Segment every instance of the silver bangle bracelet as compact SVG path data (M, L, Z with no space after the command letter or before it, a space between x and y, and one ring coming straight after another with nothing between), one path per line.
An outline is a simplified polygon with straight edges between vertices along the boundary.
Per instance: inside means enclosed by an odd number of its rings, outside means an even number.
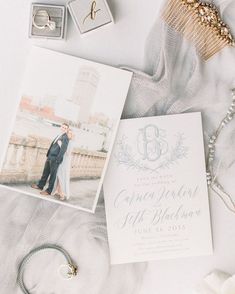
M30 294L29 290L27 288L23 280L23 275L25 267L25 266L32 256L37 253L44 250L56 250L60 252L65 258L67 262L67 264L62 265L59 269L63 268L67 268L67 274L66 272L67 278L68 280L76 276L78 271L77 267L73 262L69 254L61 247L57 245L51 244L44 244L31 250L22 260L19 265L18 272L17 281L21 289L24 294Z

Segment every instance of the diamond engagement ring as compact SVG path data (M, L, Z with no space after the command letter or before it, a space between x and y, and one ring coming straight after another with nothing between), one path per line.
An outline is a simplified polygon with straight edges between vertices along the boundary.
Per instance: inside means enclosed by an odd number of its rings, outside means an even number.
M33 26L37 28L38 29L42 30L47 28L47 27L52 31L56 29L56 24L53 20L52 22L51 19L47 11L45 10L38 10L33 14L33 18L32 20Z

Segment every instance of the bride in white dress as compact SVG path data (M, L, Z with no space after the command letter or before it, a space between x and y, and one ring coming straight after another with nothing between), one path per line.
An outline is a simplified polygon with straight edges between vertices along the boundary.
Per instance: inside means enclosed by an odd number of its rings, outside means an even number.
M52 190L52 195L57 196L58 196L60 200L69 200L70 196L70 181L71 161L74 135L71 129L69 129L67 133L69 140L69 142L66 153L65 152L64 157L62 163L60 164L58 169L56 178L53 191Z

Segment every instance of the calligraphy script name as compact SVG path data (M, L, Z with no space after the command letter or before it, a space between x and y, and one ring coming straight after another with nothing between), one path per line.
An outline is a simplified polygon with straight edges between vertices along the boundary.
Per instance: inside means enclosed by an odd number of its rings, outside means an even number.
M190 219L198 218L201 214L201 210L194 208L187 208L182 205L175 207L168 207L162 208L158 207L154 207L150 209L145 209L126 213L119 218L118 223L119 229L123 229L127 227L131 227L133 228L144 225L149 226L155 226L161 224L165 224L170 222L174 223L182 221L184 222Z
M138 192L134 191L130 193L127 189L122 189L117 195L114 200L114 206L115 208L119 208L135 206L139 204L144 203L159 204L164 201L169 200L192 199L196 197L199 193L199 189L198 185L197 185L193 187L188 187L184 185L182 185L179 187L174 189L170 189L165 186L162 187L157 190L152 191Z

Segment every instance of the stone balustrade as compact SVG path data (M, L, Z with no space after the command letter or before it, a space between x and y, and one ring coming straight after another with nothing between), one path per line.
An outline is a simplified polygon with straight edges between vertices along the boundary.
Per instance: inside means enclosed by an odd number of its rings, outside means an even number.
M1 172L0 173L0 184L9 184L30 183L39 180L41 176L46 158L46 154L51 142L47 139L40 137L36 137L30 136L26 138L21 136L13 135L11 138ZM74 148L72 153L70 179L85 179L98 178L101 176L107 154L103 152L89 151L78 148Z

